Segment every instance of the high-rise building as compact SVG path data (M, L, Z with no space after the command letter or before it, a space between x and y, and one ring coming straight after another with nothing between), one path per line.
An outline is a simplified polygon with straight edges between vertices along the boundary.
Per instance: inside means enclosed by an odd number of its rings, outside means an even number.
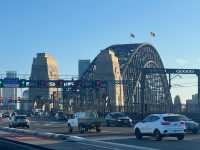
M4 102L8 102L8 100L17 100L17 88L3 88L2 93L4 94L2 94L4 101ZM16 71L7 71L6 74L6 78L13 79L13 78L17 78L17 74Z
M198 112L199 111L198 98L198 94L194 94L193 96L192 94L192 99L186 100L186 106L187 112Z
M28 102L29 98L29 90L24 90L22 94L21 103L21 110L27 111L25 112L32 111L30 110L29 109L29 100Z
M59 78L58 75L58 67L56 62L54 58L48 54L46 53L39 53L38 52L37 57L33 58L33 62L32 67L30 80L56 80ZM32 107L36 105L37 108L42 108L45 104L47 108L55 92L57 92L57 89L53 88L30 88L29 91L29 98L31 102L32 106Z
M79 60L78 67L79 78L80 77L81 77L85 71L86 71L90 64L90 60L88 59L86 60Z
M192 103L194 104L198 104L198 94L194 94L193 96L192 94Z

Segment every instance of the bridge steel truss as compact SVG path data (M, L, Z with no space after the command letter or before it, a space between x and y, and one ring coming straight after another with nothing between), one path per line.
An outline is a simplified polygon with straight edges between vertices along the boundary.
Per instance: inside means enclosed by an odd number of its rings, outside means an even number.
M146 83L146 76L154 74L164 75L168 74L169 83L166 85L168 85L168 89L172 88L171 87L171 75L174 74L192 74L197 75L198 81L198 111L200 111L200 106L199 108L200 104L200 69L174 69L158 68L144 68L142 69L141 82L141 112L142 112L141 117L143 118L146 113L145 108L145 95L144 97L145 93L147 87L148 88L145 83ZM174 110L170 110L171 113Z
M143 73L143 69L146 68L164 68L164 66L160 57L158 53L155 48L151 45L147 44L144 44L137 48L131 56L124 70L123 71L123 80L132 80L132 82L127 86L126 84L124 87L125 107L125 111L130 112L137 113L141 113L145 111L146 113L159 112L167 112L171 109L172 103L171 95L168 86L167 78L165 74L146 74L145 79L144 81ZM145 105L143 106L145 107L141 107L141 104ZM145 89L142 87L146 87Z

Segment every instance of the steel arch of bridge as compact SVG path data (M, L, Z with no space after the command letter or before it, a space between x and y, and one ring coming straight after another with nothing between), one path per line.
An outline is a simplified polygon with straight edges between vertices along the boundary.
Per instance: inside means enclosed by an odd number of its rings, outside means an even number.
M120 71L123 81L118 82L123 84L123 92L125 100L124 101L124 111L136 113L142 113L141 102L141 84L142 68L159 68L163 69L164 66L160 57L156 49L150 44L146 43L141 44L130 44L114 45L109 47L98 54L92 62L90 66L83 75L80 79L85 80L92 78L93 70L93 66L95 66L96 61L102 52L109 51L113 51L116 57L118 57L120 66ZM144 101L149 104L154 103L160 103L164 105L164 107L160 109L160 107L155 106L153 109L153 107L148 111L169 111L170 108L165 107L172 104L172 100L170 92L168 86L167 76L164 74L158 74L156 75L147 75L148 82L146 82L146 85L150 84L149 85L148 91L145 92L144 97L149 100ZM155 92L150 88L154 86L153 80L157 80L160 87L159 95L160 97L155 100ZM126 84L128 80L129 84Z
M127 111L142 113L144 108L140 106L142 102L142 97L143 99L145 104L151 104L163 103L164 107L164 108L161 109L155 105L155 108L158 110L153 110L154 108L150 108L153 109L149 111L160 111L164 112L169 111L170 108L166 108L167 105L172 103L171 95L167 85L168 85L167 78L165 74L158 74L157 76L153 75L151 78L149 75L149 81L153 79L154 81L156 77L160 85L159 86L163 88L159 91L162 96L161 100L157 98L155 101L155 92L153 92L149 84L149 87L147 91L143 93L144 99L141 95L141 91L142 87L141 88L142 80L141 78L142 74L142 70L145 68L159 68L163 69L165 67L164 66L160 57L158 53L155 48L151 45L146 43L144 43L137 48L131 56L124 70L123 71L123 80L128 80L132 79L133 80L132 85L133 86L125 87L125 95L126 99L125 102L125 107ZM148 86L149 82L145 82L146 86ZM155 86L156 85L153 82L151 84L154 84L154 85L151 85L151 86ZM146 97L146 101L144 100Z

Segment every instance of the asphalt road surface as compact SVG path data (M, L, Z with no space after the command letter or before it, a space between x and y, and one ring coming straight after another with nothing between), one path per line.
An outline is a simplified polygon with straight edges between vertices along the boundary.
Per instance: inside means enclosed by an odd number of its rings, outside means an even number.
M187 149L196 150L200 150L200 134L195 135L189 134L185 134L185 140L179 141L175 138L171 137L163 138L163 141L156 141L150 137L145 137L141 140L137 140L133 134L131 128L109 127L102 127L102 133L96 133L95 131L91 131L85 134L79 134L77 131L71 135L81 136L92 141L81 141L77 142L71 141L59 141L50 139L46 139L32 136L28 136L10 133L8 135L0 133L0 137L1 136L17 141L20 141L32 144L41 145L49 148L61 150L63 149L68 150L87 150L94 150L92 149L99 150L103 149L114 150L124 150L129 149L138 150L136 149L145 150L189 150ZM69 134L67 131L63 122L36 121L32 121L30 130L34 130L46 132L60 133L65 134ZM0 126L4 126L8 127L8 121L5 119L0 121Z
M89 130L91 131L84 133L86 134L80 134L78 130L73 131L73 133L69 133L66 127L66 126L65 122L46 121L31 121L30 125L30 129L25 128L23 129L32 130L46 132L56 133L59 134L74 135L83 137L87 137L102 136L114 135L119 136L117 135L122 135L126 136L131 135L133 134L132 129L133 128L127 127L102 127L102 131L100 133L96 133L96 131L94 130ZM8 127L8 119L4 119L0 120L0 126L3 127Z
M31 146L30 149L27 145L32 145L39 146L39 148L37 149L41 150L41 147L45 148L44 149L44 150L48 148L48 149L63 150L149 150L149 148L143 147L140 146L140 147L132 145L118 144L108 142L87 140L85 139L86 140L81 139L77 141L69 140L58 140L45 138L27 135L16 133L11 133L3 131L0 131L0 139L3 138L8 140L15 141L14 143L10 142L5 142L4 140L0 140L0 149L19 150L17 149L28 150L34 150L38 148L36 147L32 148ZM20 141L20 145L16 144Z
M162 138L164 139L161 141L157 141L150 137L145 137L141 140L137 140L134 136L132 137L113 137L109 139L109 138L101 138L97 139L100 140L108 141L114 143L118 143L122 144L138 146L144 146L150 148L162 150L200 150L200 134L194 135L190 134L186 134L185 139L181 141L179 141L175 138L171 137Z

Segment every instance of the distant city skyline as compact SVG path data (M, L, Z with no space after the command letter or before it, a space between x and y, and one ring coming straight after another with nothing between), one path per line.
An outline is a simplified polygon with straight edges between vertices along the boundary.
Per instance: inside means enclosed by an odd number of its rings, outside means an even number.
M200 68L200 56L198 56L200 46L198 45L200 32L199 28L200 22L196 20L200 17L200 1L193 0L191 1L184 0L152 1L121 0L117 1L111 0L94 1L90 0L82 1L68 1L62 0L58 2L46 0L40 1L31 0L27 1L21 1L0 1L0 17L1 21L0 34L0 50L1 54L0 65L1 68L0 73L3 73L8 70L15 70L19 73L30 74L31 70L32 60L36 53L43 52L47 52L55 58L59 66L59 74L78 75L77 67L79 59L88 59L93 60L96 55L103 49L113 44L126 43L148 42L155 46L159 53L166 68ZM181 99L189 99L192 94L196 93L196 87L182 88L172 88L172 92L181 96ZM196 82L195 78L190 79L186 76L187 80L183 82L189 83ZM150 32L155 32L155 37L150 37ZM130 38L130 33L133 33L135 38Z

